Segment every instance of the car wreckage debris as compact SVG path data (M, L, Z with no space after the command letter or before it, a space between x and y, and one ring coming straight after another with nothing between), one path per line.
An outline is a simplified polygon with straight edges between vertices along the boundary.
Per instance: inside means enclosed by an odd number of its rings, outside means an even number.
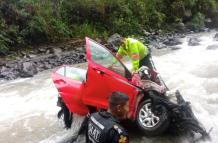
M153 105L152 110L156 110L155 109L158 105L162 105L167 108L169 112L169 116L171 117L172 121L171 125L179 131L192 131L193 137L194 138L194 132L197 133L201 134L201 137L193 140L193 142L197 142L200 140L210 139L210 135L209 134L212 130L212 128L207 132L205 128L199 122L195 116L191 108L190 103L185 101L178 90L177 90L175 94L177 99L177 104L174 103L169 101L167 98L165 98L155 95L153 91L149 91L149 96L151 97Z

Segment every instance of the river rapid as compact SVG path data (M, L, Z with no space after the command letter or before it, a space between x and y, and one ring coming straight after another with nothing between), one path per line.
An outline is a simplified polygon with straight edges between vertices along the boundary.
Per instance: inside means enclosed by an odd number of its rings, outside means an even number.
M57 91L54 86L50 77L51 71L44 71L31 78L12 80L14 81L0 81L0 143L66 143L75 133L79 127L83 117L76 116L71 130L65 130L62 121L57 119L56 115L59 109L56 105L57 95ZM172 51L167 49L158 50L153 51L153 57L156 67L169 88L173 90L179 89L185 100L190 101L194 112L198 119L206 128L208 130L213 127L211 134L211 141L203 141L210 143L218 143L218 61L218 49L208 50L207 46L215 44L218 44L218 41L214 41L213 38L216 32L214 31L209 33L200 33L186 36L183 40L183 44L178 46L182 49ZM138 143L186 143L190 143L190 137L183 135L174 136L174 135L167 134L157 137L147 137L140 133L139 133L135 129L129 131L131 142ZM194 36L200 37L201 41L199 46L188 46L188 39Z

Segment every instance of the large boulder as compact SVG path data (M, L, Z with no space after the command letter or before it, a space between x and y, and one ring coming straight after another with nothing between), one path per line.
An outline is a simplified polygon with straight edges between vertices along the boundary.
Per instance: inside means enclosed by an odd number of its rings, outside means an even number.
M116 33L114 34L108 38L106 47L110 49L112 52L116 52L118 50L118 46L121 36L118 34Z
M117 45L121 37L119 34L116 33L114 34L108 38L107 43L111 44L111 43L116 45L116 43Z
M20 71L20 76L23 77L33 77L37 72L37 70L36 66L33 62L29 61L30 62L25 62L21 64Z
M0 73L0 77L3 78L7 77L9 75L10 71L10 69L4 66L2 67L1 68Z
M188 45L191 46L196 46L200 45L200 41L201 41L199 38L195 37L191 37L188 42Z
M170 38L163 42L163 44L167 45L168 46L173 46L178 45L183 43L177 38L173 37L174 38Z
M218 49L218 44L213 44L215 45L209 45L207 48L207 50L214 50Z
M16 71L16 69L4 66L1 68L0 74L0 78L3 78L9 80L15 79L19 77L19 73L17 69Z

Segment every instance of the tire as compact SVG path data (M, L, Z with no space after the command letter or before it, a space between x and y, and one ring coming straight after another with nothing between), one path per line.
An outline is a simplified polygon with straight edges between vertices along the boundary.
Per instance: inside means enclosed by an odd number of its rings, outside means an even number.
M167 109L163 106L161 106L155 107L155 115L151 110L151 100L148 99L140 103L140 105L138 106L136 118L136 123L138 126L140 130L142 130L143 133L149 136L154 136L162 134L165 130L166 131L169 126L169 121Z

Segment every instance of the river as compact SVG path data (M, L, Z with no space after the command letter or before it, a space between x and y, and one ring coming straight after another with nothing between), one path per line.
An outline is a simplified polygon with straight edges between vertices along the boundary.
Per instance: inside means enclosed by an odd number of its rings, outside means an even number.
M0 81L0 143L66 143L79 127L82 117L76 115L73 128L69 130L65 130L62 121L57 119L56 115L59 109L56 105L57 95L57 91L54 86L50 77L51 71L49 70L38 74L32 78L20 79L9 81ZM201 33L187 36L183 39L183 44L179 45L181 49L172 51L165 49L154 53L153 59L156 65L156 67L162 76L169 88L173 90L179 89L185 99L191 102L192 107L195 114L199 120L206 128L208 130L213 127L211 134L211 141L206 141L204 142L218 143L218 62L218 49L212 50L207 49L208 45L218 44L218 42L212 40L216 32L214 31L209 33ZM176 136L167 134L157 137L147 137L135 131L130 131L130 141L136 143L140 143L144 142L149 143L189 143L190 138L182 135ZM188 46L188 39L193 36L200 37L201 41L199 46Z

